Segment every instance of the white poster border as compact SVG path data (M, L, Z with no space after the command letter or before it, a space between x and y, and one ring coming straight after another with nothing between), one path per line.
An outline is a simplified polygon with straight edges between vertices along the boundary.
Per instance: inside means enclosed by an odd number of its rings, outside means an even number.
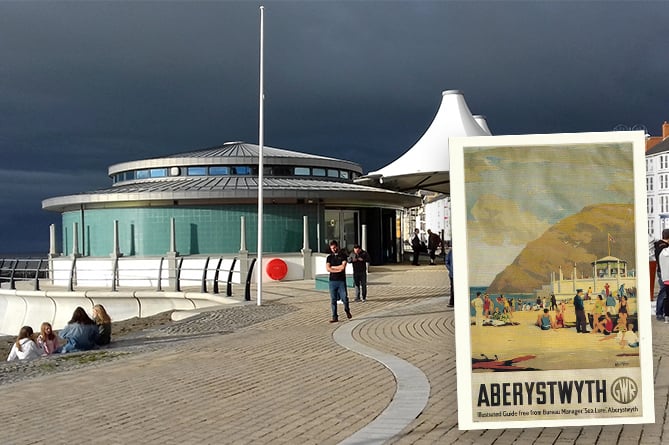
M553 427L651 423L655 422L652 341L649 268L647 260L649 255L648 248L645 170L645 134L639 131L626 132L574 133L499 136L456 137L449 139L453 253L454 271L456 346L458 402L458 426L460 430L541 427ZM469 269L460 265L468 265L467 238L467 210L465 196L465 179L464 150L468 147L523 147L571 144L631 143L633 147L635 242L637 283L638 318L643 321L638 331L641 389L641 416L603 417L581 417L552 419L520 420L505 418L498 421L477 421L474 417L474 403L472 393L472 357L470 340Z

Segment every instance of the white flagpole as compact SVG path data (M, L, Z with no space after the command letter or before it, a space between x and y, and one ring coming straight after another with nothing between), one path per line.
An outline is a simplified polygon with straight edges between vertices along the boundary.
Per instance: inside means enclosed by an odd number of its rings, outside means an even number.
M260 6L260 44L259 107L259 141L258 164L258 199L257 222L258 233L257 234L257 263L256 267L257 287L257 306L262 305L262 288L263 270L262 266L263 236L263 174L264 164L263 160L264 142L264 6Z

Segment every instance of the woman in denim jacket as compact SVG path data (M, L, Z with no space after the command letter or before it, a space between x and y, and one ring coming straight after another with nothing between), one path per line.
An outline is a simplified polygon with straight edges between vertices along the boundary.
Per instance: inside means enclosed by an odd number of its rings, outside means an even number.
M68 352L89 350L96 348L96 343L99 333L97 325L87 314L83 308L77 307L74 312L72 318L64 328L59 332L59 336L66 340L66 344L62 347L62 352Z

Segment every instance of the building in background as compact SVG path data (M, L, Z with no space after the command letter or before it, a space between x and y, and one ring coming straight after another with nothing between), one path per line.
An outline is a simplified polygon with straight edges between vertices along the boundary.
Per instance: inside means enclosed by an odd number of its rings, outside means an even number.
M229 142L217 147L150 159L125 162L110 166L108 173L113 185L107 189L45 199L42 208L62 214L62 253L107 258L117 248L123 256L160 256L170 251L171 229L174 233L177 252L181 255L233 254L245 248L250 252L256 251L257 236L249 236L247 246L239 246L243 230L252 235L257 233L258 160L259 146L242 142ZM397 231L404 209L420 205L420 196L354 183L354 179L362 175L362 167L353 162L264 146L263 166L264 226L263 251L268 253L299 252L304 244L304 216L308 222L308 244L316 252L327 252L328 241L335 239L346 249L364 241L374 265L399 261L401 253L400 236ZM368 227L365 241L362 226Z
M665 121L662 127L662 137L651 137L647 138L646 154L646 179L648 226L648 230L649 240L657 240L661 238L661 233L664 228L669 228L669 122Z

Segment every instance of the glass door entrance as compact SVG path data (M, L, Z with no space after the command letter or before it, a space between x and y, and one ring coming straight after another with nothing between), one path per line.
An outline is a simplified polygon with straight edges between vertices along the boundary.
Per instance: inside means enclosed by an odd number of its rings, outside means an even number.
M360 244L359 223L359 212L354 210L344 210L326 209L324 213L325 221L325 241L326 247L325 252L329 252L329 242L334 239L339 242L340 248L345 249L349 252L353 250L353 244Z

